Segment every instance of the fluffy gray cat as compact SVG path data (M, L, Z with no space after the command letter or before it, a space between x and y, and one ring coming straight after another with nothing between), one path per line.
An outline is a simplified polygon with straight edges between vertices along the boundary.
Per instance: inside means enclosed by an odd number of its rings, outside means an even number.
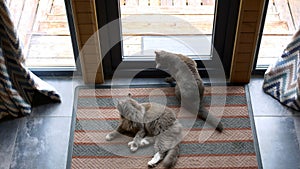
M134 152L140 147L154 143L154 148L156 153L152 159L148 163L148 167L155 167L161 160L164 167L169 168L173 167L175 164L179 155L179 144L183 137L182 130L182 126L176 118L175 112L169 108L157 103L138 103L136 100L132 99L130 93L127 98L123 100L118 102L117 108L121 116L126 119L133 122L139 129L132 141L128 143L131 151ZM105 136L107 140L112 140L116 135L117 130Z
M163 51L155 51L156 57L155 59L156 63L156 68L167 68L172 77L166 78L166 81L169 82L176 81L175 92L177 99L181 101L181 105L187 110L192 113L195 113L200 118L206 121L214 127L219 131L223 131L223 126L219 119L209 114L209 113L203 105L204 86L201 78L198 72L196 62L190 58L184 55Z

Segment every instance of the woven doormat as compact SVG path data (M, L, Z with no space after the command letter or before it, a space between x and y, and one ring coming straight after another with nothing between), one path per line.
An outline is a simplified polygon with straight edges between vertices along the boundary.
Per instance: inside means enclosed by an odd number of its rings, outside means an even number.
M135 86L128 89L121 86L113 88L106 86L94 88L84 87L80 87L76 89L72 129L70 139L68 167L73 169L98 168L102 169L147 168L147 163L152 157L154 153L153 146L139 149L136 153L130 153L127 143L132 139L125 136L109 142L105 140L105 136L116 128L118 124L119 116L118 112L115 107L114 98L125 97L129 91L138 102L145 102L149 101L149 94L154 90L159 92L151 96L155 100L159 102L164 99L166 99L167 106L179 112L179 103L175 96L173 87L165 86ZM242 86L219 86L215 87L206 87L204 101L205 105L212 114L221 118L224 128L222 134L207 126L201 119L193 120L187 116L177 115L187 133L180 145L180 156L175 168L220 169L235 168L244 169L261 168L261 162L250 101L247 90ZM226 98L226 102L221 98ZM188 128L189 124L193 128ZM161 168L160 164L157 168Z

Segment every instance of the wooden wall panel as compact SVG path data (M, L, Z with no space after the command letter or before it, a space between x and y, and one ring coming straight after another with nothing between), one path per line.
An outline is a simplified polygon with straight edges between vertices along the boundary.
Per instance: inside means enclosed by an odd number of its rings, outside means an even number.
M76 31L76 37L80 53L80 59L83 77L85 83L90 84L99 84L104 82L104 78L101 58L102 58L100 50L100 42L98 36L93 36L95 32L97 32L98 28L98 24L96 14L96 8L94 0L72 0L72 8L75 25ZM94 37L90 40L91 35Z
M256 11L260 11L257 9L261 6L261 2L263 2L263 0L241 0L243 1L242 4L242 8L244 11L251 10Z
M250 63L250 62L252 58L251 54L250 53L246 53L242 54L244 53L239 53L239 56L236 60L237 63Z
M253 22L251 23L256 22L258 21L258 13L259 15L258 11L246 11L243 16L243 20L247 20L249 22Z
M250 32L251 33L246 33L244 32L239 35L240 37L239 36L240 42L241 43L252 43L255 39L255 34Z
M257 42L259 34L260 26L262 18L262 13L265 1L263 0L241 0L240 9L236 34L235 44L233 54L232 64L230 76L230 82L237 83L248 83L250 80L254 59Z

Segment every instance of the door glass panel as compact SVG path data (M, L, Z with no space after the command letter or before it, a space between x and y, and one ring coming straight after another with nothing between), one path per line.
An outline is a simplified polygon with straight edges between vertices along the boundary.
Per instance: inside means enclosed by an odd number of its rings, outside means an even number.
M120 4L123 44L123 59L128 60L154 60L154 50L163 50L188 55L196 59L211 59L212 37L214 18L215 4L215 0L120 0Z
M21 0L8 0L10 11L20 39L23 45L23 49L26 60L25 61L25 65L30 68L75 68L75 62L72 43L70 33L67 16L65 2L64 0L29 1Z
M270 0L268 6L265 24L263 31L263 35L261 41L256 67L256 69L266 69L269 65L274 63L282 54L284 49L291 40L293 34L300 25L300 15L299 10L300 4L300 0L285 1L275 0Z

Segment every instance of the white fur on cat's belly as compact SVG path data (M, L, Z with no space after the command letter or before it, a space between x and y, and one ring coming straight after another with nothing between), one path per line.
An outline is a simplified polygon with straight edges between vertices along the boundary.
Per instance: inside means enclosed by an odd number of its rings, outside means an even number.
M152 159L148 162L148 166L153 166L157 164L159 162L161 158L159 152L157 152Z

